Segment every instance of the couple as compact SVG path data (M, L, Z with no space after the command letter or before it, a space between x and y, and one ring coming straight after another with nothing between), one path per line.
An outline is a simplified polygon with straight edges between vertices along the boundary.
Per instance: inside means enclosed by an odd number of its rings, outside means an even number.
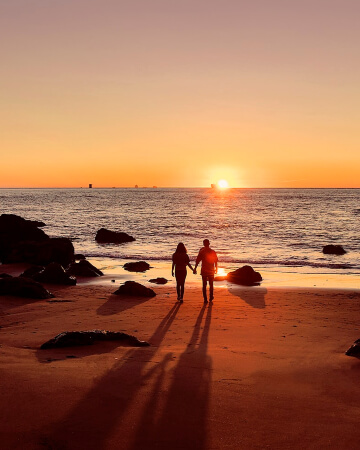
M209 301L212 302L214 298L213 295L213 288L214 274L217 273L217 264L218 260L216 252L210 248L210 243L207 238L203 242L204 247L201 248L198 254L194 268L191 267L190 261L185 245L180 242L177 247L176 251L172 257L172 276L174 276L174 270L175 268L176 286L178 299L181 303L183 302L184 288L187 272L186 268L188 265L195 275L197 273L196 269L200 262L202 262L201 272L203 287L203 293L204 303L207 303L207 294L206 290L207 286L207 282L209 282Z

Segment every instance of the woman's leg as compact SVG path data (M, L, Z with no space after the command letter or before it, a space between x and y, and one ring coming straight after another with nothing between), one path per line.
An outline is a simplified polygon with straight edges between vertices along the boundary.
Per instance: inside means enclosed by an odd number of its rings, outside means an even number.
M187 275L186 271L181 271L176 274L177 283L179 287L178 296L178 298L183 299L184 291L184 287L186 276Z

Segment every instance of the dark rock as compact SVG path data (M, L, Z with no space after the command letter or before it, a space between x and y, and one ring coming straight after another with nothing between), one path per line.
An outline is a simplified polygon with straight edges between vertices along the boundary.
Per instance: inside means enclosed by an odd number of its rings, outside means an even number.
M54 296L48 291L39 283L31 279L23 277L13 277L9 278L0 279L0 295L9 295L19 297L31 298L36 299L44 299L53 298Z
M330 244L323 247L323 253L325 254L329 254L342 255L346 253L346 252L342 246L340 245L334 245Z
M23 272L20 276L23 277L35 279L33 278L45 269L45 267L43 266L31 266Z
M354 344L344 353L348 356L351 356L360 358L360 339L359 339L354 342Z
M43 270L38 273L36 273L31 277L36 280L43 283L57 284L66 285L76 285L76 278L67 274L62 266L58 263L53 262L46 266L44 270Z
M104 228L101 228L97 233L95 239L97 242L102 243L123 243L135 241L135 238L123 232L116 232L108 230Z
M127 281L122 285L120 286L118 290L113 293L113 294L118 295L130 296L143 297L152 297L156 296L156 294L153 290L142 285L141 284L134 281Z
M30 222L35 226L39 228L46 226L46 224L44 222L40 221L32 220L28 220L28 222Z
M157 277L159 278L151 279L150 278L149 282L157 284L165 284L169 281L168 280L162 277Z
M98 269L94 266L88 261L84 259L83 259L78 262L79 263L74 263L70 265L66 272L70 275L85 277L94 277L103 276L103 272Z
M0 217L0 261L4 263L9 263L26 262L31 264L46 265L52 262L57 262L65 267L69 265L74 259L74 249L70 240L66 238L50 238L38 226L42 226L42 222L27 220L15 215L9 214L2 214Z
M18 247L20 243L29 242L42 242L47 240L50 238L43 232L45 231L39 229L33 221L24 219L19 216L11 214L2 214L0 217L0 261L4 263L10 263L23 262L24 260Z
M234 283L249 286L258 285L262 280L260 273L255 271L251 266L246 265L234 271L227 274L227 280Z
M40 349L46 349L78 346L91 345L96 341L121 341L127 345L136 347L149 346L148 342L141 341L134 336L125 333L100 330L92 330L88 331L69 331L61 333L56 336L42 345Z
M86 259L85 255L81 254L76 254L75 253L74 258L75 261L82 260Z
M21 261L27 262L33 264L46 266L52 262L60 263L64 268L74 261L74 248L72 242L67 238L50 238L43 242L25 242L19 244L18 249L21 255Z
M10 278L13 277L9 274L5 273L1 273L0 276L0 278Z
M136 262L129 262L125 264L123 266L125 270L132 272L145 272L145 271L150 269L150 265L147 262L143 261L140 261Z

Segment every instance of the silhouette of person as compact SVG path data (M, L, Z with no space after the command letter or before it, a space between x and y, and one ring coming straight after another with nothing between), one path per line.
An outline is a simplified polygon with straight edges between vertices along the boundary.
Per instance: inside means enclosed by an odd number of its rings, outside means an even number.
M196 269L200 262L202 262L201 271L202 280L203 286L203 293L204 303L207 303L207 282L209 282L209 301L212 302L214 298L213 292L213 288L214 274L217 273L217 266L218 260L216 252L210 248L210 243L208 239L205 239L203 242L204 247L201 248L197 257L195 267L193 273L196 274Z
M176 250L172 257L172 276L174 276L174 268L175 270L176 286L177 294L177 298L182 304L183 300L185 280L187 275L186 267L188 266L194 273L194 270L190 263L190 260L185 246L181 241L177 246Z

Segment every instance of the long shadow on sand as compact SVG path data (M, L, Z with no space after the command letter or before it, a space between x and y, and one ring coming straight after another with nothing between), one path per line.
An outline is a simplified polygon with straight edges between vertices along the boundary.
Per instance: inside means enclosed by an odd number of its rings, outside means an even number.
M203 328L201 327L205 311L205 306L201 309L186 351L181 355L177 364L171 374L171 383L165 395L164 389L164 369L172 357L171 353L166 354L157 370L156 379L148 402L143 409L142 417L137 426L136 438L131 450L151 448L186 449L203 449L208 448L206 423L208 411L212 364L211 357L207 355L208 340L211 318L212 305L210 304L207 311ZM159 411L159 416L153 413Z
M147 297L135 298L115 295L111 295L106 302L97 309L97 314L106 316L107 315L111 315L119 313L138 305L146 302L151 299Z
M84 437L86 434L87 450L104 449L104 444L116 426L126 415L136 395L151 374L146 374L146 368L148 364L156 354L160 345L174 320L181 304L176 303L159 325L150 339L151 347L136 348L129 350L119 362L101 378L88 393L51 433L44 432L46 436L43 441L51 448L68 449L78 449L83 448ZM168 361L164 361L159 367L161 368Z
M173 355L170 351L158 361L154 359L160 346L173 322L180 306L176 304L171 309L149 340L153 347L129 350L118 364L105 374L79 403L56 427L43 441L52 448L71 449L83 448L82 444L86 435L87 450L107 448L106 441L115 433L122 433L121 426L124 421L130 422L131 430L136 430L133 443L125 447L120 437L116 444L119 449L143 450L149 448L188 449L208 449L206 426L211 375L211 359L207 354L208 339L211 317L211 305L207 310L205 320L202 326L206 308L202 308L196 321L194 329L186 350L180 357L174 368ZM139 418L135 419L129 415L134 406L135 401ZM147 403L138 398L144 388L147 393Z
M243 300L248 304L254 308L258 308L261 309L266 307L265 298L267 292L266 288L256 286L252 287L244 287L236 285L228 285L228 290L232 295L240 297Z

